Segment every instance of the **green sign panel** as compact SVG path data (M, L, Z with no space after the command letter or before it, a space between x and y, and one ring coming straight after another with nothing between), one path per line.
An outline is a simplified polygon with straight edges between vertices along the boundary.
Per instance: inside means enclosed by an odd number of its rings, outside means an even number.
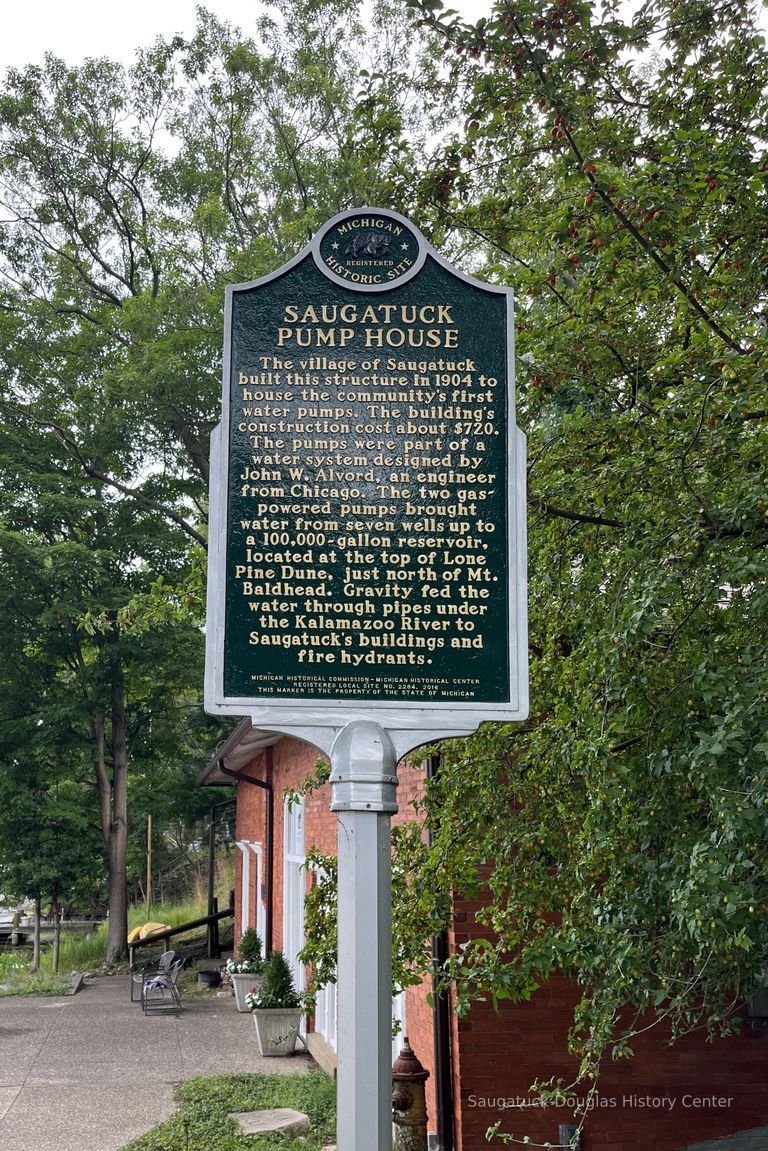
M445 263L408 221L389 211L362 209L335 218L294 261L262 281L229 288L226 321L224 399L212 486L212 568L208 628L208 702L214 710L248 711L247 703L273 701L280 707L326 701L345 714L360 714L361 706L488 709L518 715L526 708L524 640L524 536L520 522L522 441L513 421L511 302L507 291L472 281Z

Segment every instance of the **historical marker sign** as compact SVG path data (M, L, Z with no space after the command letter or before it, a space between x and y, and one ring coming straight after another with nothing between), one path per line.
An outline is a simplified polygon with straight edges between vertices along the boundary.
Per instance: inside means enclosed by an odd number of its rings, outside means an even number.
M211 711L251 714L261 727L306 723L336 725L373 714L384 726L395 716L407 726L471 729L484 719L522 719L527 713L525 567L524 438L514 424L512 300L508 290L474 281L447 265L408 220L391 211L360 208L332 219L296 258L267 278L227 289L223 416L214 438L206 707Z

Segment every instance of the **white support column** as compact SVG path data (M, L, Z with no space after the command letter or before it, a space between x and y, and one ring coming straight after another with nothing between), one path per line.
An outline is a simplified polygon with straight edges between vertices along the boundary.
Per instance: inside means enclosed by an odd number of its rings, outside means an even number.
M391 816L396 810L396 755L388 733L374 722L363 720L349 722L334 742L331 753L332 810L338 812L338 990L337 1151L392 1151L391 1103L391 1030L392 1008L391 979L391 870L390 837Z
M266 916L264 904L262 899L263 881L263 852L261 843L250 843L250 848L254 853L256 857L256 931L265 947Z
M236 843L241 852L241 863L242 867L241 874L241 934L248 930L250 923L250 866L249 841L243 840Z

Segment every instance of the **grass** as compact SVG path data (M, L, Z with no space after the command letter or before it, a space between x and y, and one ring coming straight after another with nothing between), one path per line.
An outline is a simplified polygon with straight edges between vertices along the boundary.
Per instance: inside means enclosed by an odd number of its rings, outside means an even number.
M153 922L164 923L174 926L200 918L207 914L207 901L202 900L190 900L183 903L165 904L154 904L149 919ZM128 931L148 921L145 905L129 909L128 924Z
M335 1081L320 1070L306 1074L290 1075L226 1075L193 1079L181 1084L175 1093L180 1105L172 1118L125 1147L121 1151L213 1151L264 1151L278 1148L282 1151L318 1151L327 1144L335 1142ZM310 1131L294 1138L274 1135L244 1136L237 1125L228 1118L229 1113L286 1107L306 1113L311 1121Z
M63 933L60 952L60 971L83 971L99 967L105 962L108 926L105 921L87 939L85 935L70 936ZM188 901L183 903L153 905L151 921L175 927L202 917L207 914L207 903L203 901ZM147 922L146 907L141 905L128 910L128 931ZM52 953L50 949L43 954L41 962L44 968L50 970L52 963ZM169 942L163 941L157 945L162 950L175 946L175 939L186 937L176 937ZM150 957L150 951L141 949L137 954L140 960Z
M0 997L35 995L55 996L68 992L70 988L69 980L64 980L45 971L35 972L31 971L31 960L23 953L10 951L0 953Z
M104 963L106 951L107 927L105 923L90 932L74 934L62 932L59 956L59 972L86 971L98 967ZM48 946L41 952L41 971L52 973L53 955L52 947Z
M84 972L100 968L105 963L108 926L105 922L91 932L74 934L62 932L59 959L59 976L54 976L52 971L53 955L52 947L47 947L42 951L40 973L31 972L31 954L28 948L0 953L0 985L9 984L7 988L0 987L0 996L41 994L46 995L62 994L70 985L67 976L72 972ZM155 904L152 911L152 921L176 926L203 917L207 912L206 901L195 900L171 905ZM147 922L146 909L141 907L129 909L128 930ZM158 951L176 947L178 940L188 943L190 936L182 936L156 944ZM137 963L142 963L154 957L155 949L150 947L137 952ZM195 929L198 936L205 929Z

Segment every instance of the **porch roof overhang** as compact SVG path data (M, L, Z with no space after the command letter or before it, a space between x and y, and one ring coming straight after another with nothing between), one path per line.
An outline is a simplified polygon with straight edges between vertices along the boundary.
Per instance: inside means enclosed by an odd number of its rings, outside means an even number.
M226 774L221 769L222 762L231 770L239 771L252 759L266 748L275 744L285 736L272 732L267 732L254 728L250 718L246 716L220 746L213 757L203 770L197 781L197 786L234 786L237 780Z

